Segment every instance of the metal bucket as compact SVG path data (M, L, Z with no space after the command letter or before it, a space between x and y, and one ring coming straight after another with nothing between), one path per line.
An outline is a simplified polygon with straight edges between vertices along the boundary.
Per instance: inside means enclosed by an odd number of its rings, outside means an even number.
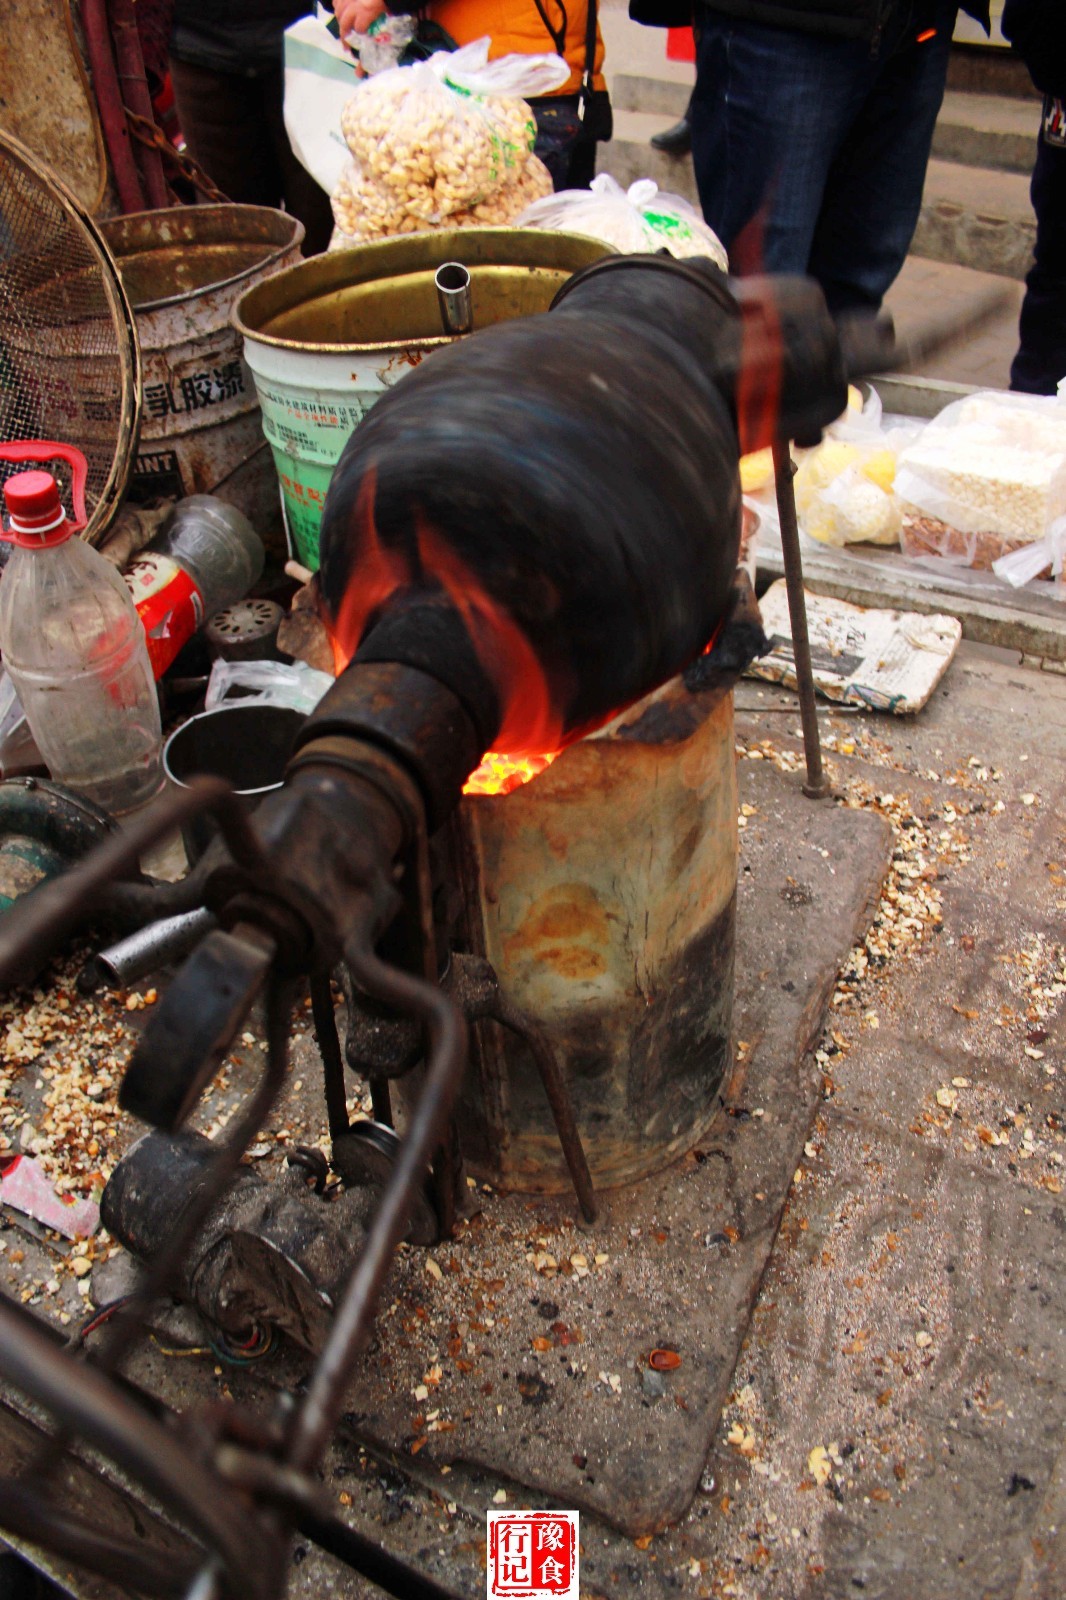
M169 782L183 789L193 777L207 775L226 779L249 812L266 795L280 787L297 734L305 719L304 714L290 707L268 703L243 704L238 700L188 718L165 742L163 750L163 767ZM197 862L215 835L215 824L201 813L181 829L189 862Z
M143 363L143 402L139 449L130 485L131 499L219 492L259 528L276 513L276 488L263 444L255 388L242 356L240 337L229 321L234 299L241 290L300 259L303 225L286 213L264 207L224 204L162 210L118 217L101 223L101 230L114 257L135 316Z
M457 819L457 866L464 907L466 949L491 961L505 998L536 1024L551 1045L569 1090L593 1179L601 1188L632 1182L656 1172L699 1143L719 1110L719 1087L731 1061L738 836L732 693L728 688L692 695L677 678L628 711L601 733L569 746L541 776L506 795L467 795ZM471 1059L458 1116L463 1153L473 1173L504 1188L533 1193L566 1191L570 1182L545 1092L525 1039L486 1021L471 1031Z
M442 263L458 262L470 269L474 329L546 310L560 287L572 274L612 251L596 240L536 230L468 229L395 239L317 257L248 290L235 305L234 324L245 339L245 357L253 373L262 409L263 429L274 453L291 549L299 561L317 570L321 511L333 469L350 434L377 398L435 349L453 342L444 332L434 275Z

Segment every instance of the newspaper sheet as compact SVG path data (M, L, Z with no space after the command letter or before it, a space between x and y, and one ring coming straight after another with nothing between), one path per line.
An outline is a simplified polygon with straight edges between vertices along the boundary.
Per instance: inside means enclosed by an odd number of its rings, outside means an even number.
M924 706L957 650L963 630L960 621L953 616L867 609L828 597L806 593L806 604L815 687L829 699L899 714L913 713ZM764 630L771 643L771 652L751 664L747 675L794 687L796 683L790 622L785 581L779 578L759 601Z

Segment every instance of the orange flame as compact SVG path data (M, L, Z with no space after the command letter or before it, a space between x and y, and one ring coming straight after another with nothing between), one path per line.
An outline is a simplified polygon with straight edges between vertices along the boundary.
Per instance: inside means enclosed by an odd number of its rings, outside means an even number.
M367 621L395 590L410 581L408 566L401 554L383 546L378 536L373 514L376 479L372 469L365 475L360 484L354 515L363 532L362 549L357 571L350 575L335 619L324 616L333 654L335 675L339 676L352 660L361 641Z
M361 528L360 557L348 581L336 618L327 622L338 676L354 657L369 619L396 589L431 578L441 586L461 617L483 671L494 685L502 711L501 726L490 755L468 782L467 792L506 793L543 771L564 743L562 714L555 706L546 676L526 635L503 607L493 598L439 532L420 518L416 519L415 548L404 553L382 544L374 519L375 477L370 470L361 482L354 514Z
M516 757L504 754L488 753L464 786L463 793L483 795L508 794L532 780L549 766L560 752Z

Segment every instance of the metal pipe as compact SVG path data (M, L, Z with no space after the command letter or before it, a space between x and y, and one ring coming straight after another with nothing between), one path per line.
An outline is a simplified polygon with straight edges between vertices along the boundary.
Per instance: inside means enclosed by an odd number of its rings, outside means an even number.
M175 790L110 837L81 862L59 878L43 883L0 921L0 990L21 982L27 970L35 972L90 911L96 910L113 880L127 877L150 847L176 830L189 818L206 811L217 819L234 860L258 882L269 883L273 873L251 828L249 818L230 786L220 779L204 777L192 780L185 789Z
M145 199L138 170L131 147L131 140L115 66L105 0L83 0L82 11L93 91L100 115L104 138L123 213L134 213L145 210Z
M132 0L107 0L120 94L128 110L154 124L154 111L146 78L143 54ZM150 209L166 209L171 203L159 150L137 139L133 153L142 178Z
M385 965L373 950L373 908L366 904L345 946L344 957L355 981L366 993L418 1019L427 1026L430 1043L422 1092L411 1116L393 1175L369 1230L362 1253L344 1291L327 1340L293 1421L285 1459L300 1471L314 1470L328 1445L343 1407L350 1372L368 1331L378 1297L398 1245L406 1233L413 1198L444 1135L457 1096L466 1059L467 1030L460 1010L435 984Z
M802 566L793 478L795 469L787 441L777 440L773 446L773 458L782 547L807 773L803 791L810 798L823 798L831 791L823 771L803 583Z
M473 315L470 272L462 263L448 262L439 267L434 277L443 328L446 334L461 335L469 333L473 327Z
M185 956L202 936L217 926L217 920L211 912L202 908L151 923L96 954L78 976L78 988L86 994L99 987L123 988L135 983L148 974Z

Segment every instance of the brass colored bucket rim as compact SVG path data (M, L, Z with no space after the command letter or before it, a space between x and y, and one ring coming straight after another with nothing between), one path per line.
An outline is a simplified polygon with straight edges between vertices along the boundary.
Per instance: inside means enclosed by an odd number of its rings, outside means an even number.
M294 339L260 331L255 321L267 321L327 293L437 269L443 262L456 261L470 268L510 268L547 269L575 273L602 256L616 254L615 248L590 236L546 230L498 227L429 232L376 241L345 250L331 251L296 264L249 288L235 303L230 323L249 342L294 353L353 356L400 351L426 351L452 344L459 335L425 335L358 343ZM515 241L526 241L535 260L515 260ZM558 259L570 247L587 258L570 264ZM366 269L351 277L352 258L358 256ZM388 270L395 259L396 270Z
M180 305L241 283L248 278L270 272L274 265L293 249L301 247L305 234L304 225L294 216L277 208L231 203L177 207L122 215L103 221L100 226L121 275L126 257L120 251L117 240L138 239L137 247L129 255L165 246L167 241L159 236L161 228L171 219L176 223L197 223L197 233L204 224L208 225L208 236L187 240L191 249L200 244L272 244L276 247L267 255L225 278L174 294L137 302L133 308L138 315ZM268 225L258 235L251 227L246 235L210 236L210 224L225 219L231 220L240 215L250 224Z

